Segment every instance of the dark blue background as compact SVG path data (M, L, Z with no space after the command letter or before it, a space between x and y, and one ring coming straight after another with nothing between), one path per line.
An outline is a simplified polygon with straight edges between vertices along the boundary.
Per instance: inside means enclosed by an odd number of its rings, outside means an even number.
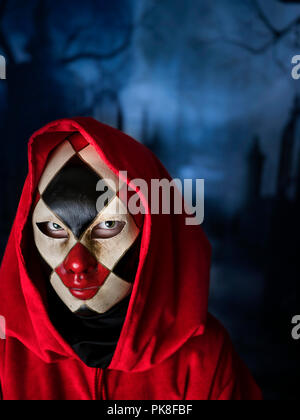
M238 350L251 369L268 398L297 399L299 345L291 339L291 318L299 312L299 238L300 178L300 101L296 101L300 90L300 82L291 78L291 58L300 52L300 4L270 0L86 0L34 1L8 0L0 2L0 52L7 58L7 80L0 82L0 120L1 130L0 181L0 248L3 253L27 170L26 153L27 141L32 132L53 119L78 115L91 116L120 128L147 144L162 160L174 177L206 178L206 214L204 227L214 247L210 308L229 329Z

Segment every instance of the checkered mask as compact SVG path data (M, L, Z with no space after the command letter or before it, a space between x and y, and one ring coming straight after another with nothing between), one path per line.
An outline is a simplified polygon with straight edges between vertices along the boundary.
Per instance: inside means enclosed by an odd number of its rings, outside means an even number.
M40 180L39 187L40 198L33 212L33 227L35 243L40 254L52 270L50 282L59 297L73 313L95 312L102 315L131 293L137 267L140 246L139 235L140 231L132 217L119 197L119 179L105 164L92 146L84 144L80 145L80 134L74 134L56 149L51 156ZM101 188L97 188L100 182Z

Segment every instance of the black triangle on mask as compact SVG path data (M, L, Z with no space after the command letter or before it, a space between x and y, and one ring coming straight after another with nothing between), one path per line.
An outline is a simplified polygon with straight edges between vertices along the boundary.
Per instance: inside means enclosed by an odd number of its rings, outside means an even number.
M96 190L97 185L101 178L95 171L86 164L76 155L59 171L49 184L42 196L45 203L72 231L75 237L79 238L86 230L94 220L102 209L97 208L97 203L100 196L105 193L111 197L103 203L106 206L111 199L116 194L107 187L106 191L100 192Z

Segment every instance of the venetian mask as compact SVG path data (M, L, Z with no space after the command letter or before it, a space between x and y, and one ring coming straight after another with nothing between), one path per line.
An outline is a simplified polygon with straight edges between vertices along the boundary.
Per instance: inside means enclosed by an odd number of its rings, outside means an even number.
M33 227L35 243L41 256L51 269L50 282L59 297L73 313L91 312L101 314L106 312L130 294L136 272L140 245L138 240L140 231L132 215L128 213L126 206L119 197L119 178L105 164L92 146L83 144L81 134L77 133L71 136L54 151L50 157L40 180L38 188L40 198L33 212Z

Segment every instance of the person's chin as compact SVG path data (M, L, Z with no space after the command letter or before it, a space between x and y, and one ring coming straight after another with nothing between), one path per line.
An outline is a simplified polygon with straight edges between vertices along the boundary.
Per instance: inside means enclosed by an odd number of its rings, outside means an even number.
M75 315L80 317L87 318L92 318L99 315L99 314L91 309L86 305L84 303L75 313Z

